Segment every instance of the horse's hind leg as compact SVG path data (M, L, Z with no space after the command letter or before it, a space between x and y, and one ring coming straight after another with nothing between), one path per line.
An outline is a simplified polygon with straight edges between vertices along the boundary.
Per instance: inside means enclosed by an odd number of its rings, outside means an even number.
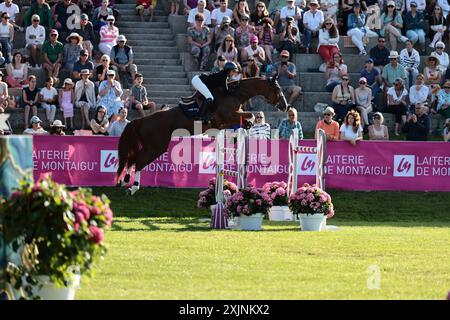
M135 176L134 182L133 184L127 191L130 195L134 195L140 188L140 182L141 170L147 165L153 162L158 156L164 152L164 151L158 154L154 152L148 151L146 153L139 155L141 156L136 157L135 168L136 171Z

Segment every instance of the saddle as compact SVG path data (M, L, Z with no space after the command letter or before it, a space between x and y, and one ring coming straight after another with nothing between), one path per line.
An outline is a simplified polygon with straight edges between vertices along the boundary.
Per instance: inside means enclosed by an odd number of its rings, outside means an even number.
M194 102L198 97L201 94L197 91L195 91L191 96L185 97L180 97L180 103L187 104Z
M196 91L194 94L188 97L180 97L179 106L182 111L185 115L187 117L191 119L197 120L201 120L201 114L200 109L203 104L204 100L203 96L198 92Z

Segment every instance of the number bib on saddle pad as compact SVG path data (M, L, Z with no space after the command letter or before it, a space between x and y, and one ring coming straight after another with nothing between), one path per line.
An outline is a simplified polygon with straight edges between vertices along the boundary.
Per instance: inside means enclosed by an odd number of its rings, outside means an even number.
M196 100L188 103L185 103L181 101L179 102L179 106L187 118L199 119L200 117L200 108Z

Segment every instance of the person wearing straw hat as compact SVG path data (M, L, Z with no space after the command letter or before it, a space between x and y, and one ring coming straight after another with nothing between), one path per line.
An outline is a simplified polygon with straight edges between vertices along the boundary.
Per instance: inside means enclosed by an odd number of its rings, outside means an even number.
M115 19L113 15L109 15L107 18L107 24L101 27L99 33L100 34L99 49L103 54L105 54L109 55L113 46L117 45L117 38L119 35L119 31L118 29L115 25L114 27Z
M83 38L76 32L72 32L66 39L67 43L64 47L63 56L63 69L72 72L75 64L80 58L80 53L82 49L83 51L82 42Z
M123 35L119 35L117 39L117 45L113 46L110 53L111 63L113 68L117 74L124 73L129 73L133 80L137 71L137 66L133 62L134 59L132 47L126 44L127 38Z
M95 86L93 82L89 80L91 73L90 69L82 69L80 73L81 80L77 81L75 85L75 101L74 108L80 109L81 115L81 128L84 129L89 128L89 122L90 124L89 115L89 109L95 109L96 103Z
M59 92L59 101L60 107L63 112L64 122L66 126L69 122L71 124L67 127L70 129L74 128L73 122L74 110L74 98L73 87L74 83L69 77L64 80L63 86Z
M50 135L54 135L65 136L65 132L63 130L66 126L62 124L61 120L54 120L50 127Z
M439 63L439 59L435 56L429 56L426 61L426 66L423 71L424 77L425 85L428 85L432 91L436 86L440 85L440 84L442 80L442 72L438 69Z
M331 106L327 106L324 111L323 114L324 118L323 120L319 120L316 126L315 131L315 139L317 139L317 134L319 129L321 129L325 131L326 135L326 140L329 141L335 141L339 140L339 136L340 132L339 123L332 118L336 115L334 110Z
M23 134L34 135L44 135L49 133L41 127L41 122L42 122L39 117L35 115L31 118L30 123L31 123L30 127L24 130Z
M58 78L59 72L61 67L63 56L64 47L62 43L57 40L59 35L58 30L52 29L49 36L51 40L44 42L42 49L44 61L43 66L47 72L48 76L54 78L56 84L60 83Z

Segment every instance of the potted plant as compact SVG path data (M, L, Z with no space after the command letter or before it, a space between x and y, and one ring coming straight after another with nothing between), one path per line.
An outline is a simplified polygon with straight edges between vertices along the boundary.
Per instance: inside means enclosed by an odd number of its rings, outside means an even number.
M261 230L262 221L265 214L267 214L273 202L269 195L262 190L256 188L250 185L248 187L237 192L228 199L227 208L230 213L238 217L238 225L241 230Z
M264 184L262 188L264 192L268 194L271 199L272 199L273 205L270 209L269 214L269 220L274 221L281 221L292 220L292 214L288 206L288 202L289 198L287 192L287 184L283 181L279 182L268 182Z
M294 193L290 197L289 206L293 214L300 218L301 230L304 231L321 231L321 226L327 221L325 220L334 216L334 209L330 195L314 184L312 185L306 183Z
M16 191L12 193L11 199L0 199L0 214L3 219L4 236L6 244L11 244L15 253L20 255L21 259L20 264L9 263L6 274L7 280L14 288L21 290L23 298L73 299L76 285L81 275L91 275L93 265L99 258L104 256L107 250L103 241L105 228L111 227L112 219L112 212L109 206L109 200L104 194L100 197L92 195L91 190L81 188L75 191L68 191L64 185L54 183L49 175L34 183L25 179Z

